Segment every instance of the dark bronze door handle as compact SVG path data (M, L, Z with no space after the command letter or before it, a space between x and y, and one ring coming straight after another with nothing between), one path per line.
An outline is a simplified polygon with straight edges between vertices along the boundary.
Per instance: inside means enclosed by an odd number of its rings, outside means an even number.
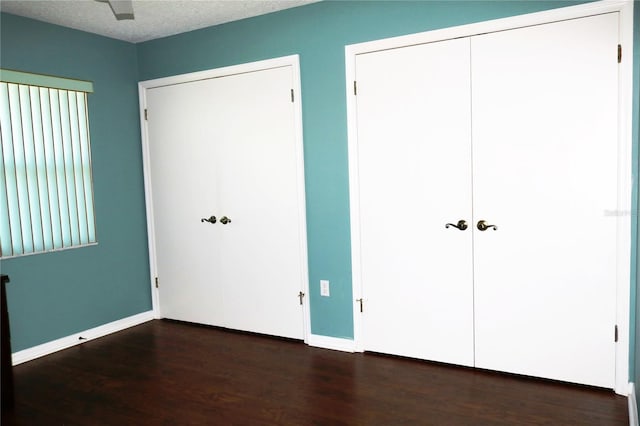
M231 219L225 216L223 216L220 220L220 224L221 222L224 226L225 225L231 222Z
M444 227L448 228L451 226L452 226L462 231L466 230L468 227L468 226L465 220L460 220L456 223L458 224L447 223Z
M486 224L488 223L484 220L480 220L477 224L477 228L481 231L485 231L490 228L493 228L494 231L498 229L496 225L494 225Z
M201 220L202 224L204 222L208 222L212 224L215 224L216 222L216 218L215 216L211 216L207 219L208 218L202 218Z

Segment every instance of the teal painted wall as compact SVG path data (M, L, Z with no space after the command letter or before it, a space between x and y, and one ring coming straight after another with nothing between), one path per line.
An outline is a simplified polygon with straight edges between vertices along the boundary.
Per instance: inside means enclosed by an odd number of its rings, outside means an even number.
M93 81L95 92L89 96L89 108L98 242L97 246L3 260L0 265L2 273L10 275L11 283L7 286L13 351L21 350L151 309L144 198L137 92L138 69L135 45L6 14L0 16L0 63L1 67Z
M640 271L638 267L640 260L640 254L638 247L639 214L640 210L638 192L638 177L640 160L639 151L640 103L640 2L635 2L634 7L634 45L633 58L634 62L633 79L633 142L633 155L634 161L633 165L634 199L633 205L635 205L634 216L636 220L632 220L632 233L634 237L632 247L632 259L636 259L631 266L632 277L636 277L631 289L631 299L632 307L630 317L630 381L634 382L636 387L640 386L640 357L636 356L640 353L640 327L636 324L640 316L640 301L636 299L640 296L637 291L637 284L640 280Z
M301 63L310 285L311 327L314 334L345 338L353 338L350 244L344 45L447 27L576 4L576 2L478 1L465 2L461 1L333 1L319 3L139 44L138 51L140 76L142 80L247 62L291 54L299 54ZM319 282L322 278L331 281L331 298L319 297Z

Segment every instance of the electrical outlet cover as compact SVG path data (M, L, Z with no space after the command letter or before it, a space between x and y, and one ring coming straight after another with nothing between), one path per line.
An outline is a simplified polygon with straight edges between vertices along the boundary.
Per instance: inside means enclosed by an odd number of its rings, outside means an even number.
M321 296L325 296L328 297L330 296L330 292L329 281L327 280L321 280L320 283L320 292Z

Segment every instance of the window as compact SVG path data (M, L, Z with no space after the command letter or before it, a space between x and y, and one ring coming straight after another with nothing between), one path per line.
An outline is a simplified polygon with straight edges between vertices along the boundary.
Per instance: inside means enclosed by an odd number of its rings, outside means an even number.
M94 244L96 239L87 102L87 94L92 92L92 84L87 82L6 70L0 70L0 134L1 138L0 185L0 257L4 258Z

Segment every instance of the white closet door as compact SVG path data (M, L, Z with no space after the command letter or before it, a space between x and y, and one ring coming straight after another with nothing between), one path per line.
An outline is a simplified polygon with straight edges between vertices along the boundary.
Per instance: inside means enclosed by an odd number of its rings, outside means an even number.
M220 108L218 103L202 95L212 83L212 79L196 82L160 87L147 90L146 95L149 114L148 131L155 231L155 245L157 273L161 280L159 303L162 317L212 325L224 324L222 292L223 288L216 272L221 258L220 243L220 228L218 224L202 223L200 219L218 215L219 199L218 181L211 179L211 171L216 170L219 156L216 145L209 130L209 121L205 119L205 111L217 112Z
M291 100L292 76L291 67L282 67L224 78L224 87L214 94L226 98L225 107L214 120L220 128L214 132L225 162L219 168L221 199L220 214L229 216L232 222L222 227L223 252L221 258L222 281L226 283L224 294L225 304L225 316L233 328L294 338L303 338L302 308L299 303L298 294L302 289L304 259L300 249L300 232L304 218L300 217L298 193L296 144L294 104Z
M303 338L303 310L298 297L304 282L304 218L299 195L299 172L294 105L291 100L293 73L291 65L156 88L147 90L147 102L157 265L160 282L159 292L161 313L164 317L292 338ZM200 221L216 215L215 225ZM221 223L224 215L232 221L226 224Z
M618 70L616 55L618 39L618 14L603 15L472 37L474 225L480 220L497 225L498 229L481 232L474 226L475 326L476 366L491 369L613 388L616 266L616 219L606 213L616 210Z
M469 39L461 39L358 55L356 59L359 193L362 293L364 297L363 329L365 350L473 366L473 313L471 228L462 231L445 225L463 220L471 222Z

